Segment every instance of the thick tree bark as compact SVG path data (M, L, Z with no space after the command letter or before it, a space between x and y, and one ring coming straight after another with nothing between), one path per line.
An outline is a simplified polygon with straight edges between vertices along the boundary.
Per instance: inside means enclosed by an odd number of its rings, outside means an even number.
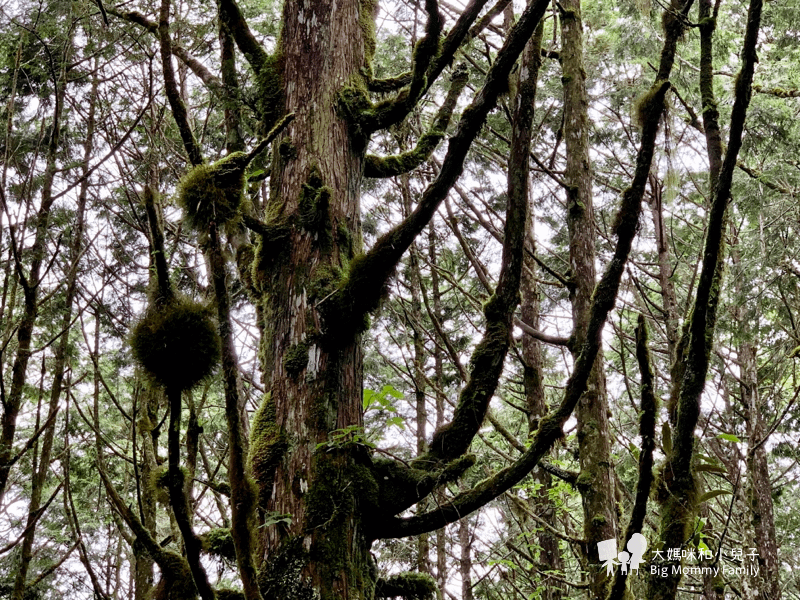
M354 138L346 120L337 112L337 98L344 85L358 80L367 85L360 71L366 66L372 43L373 6L370 2L316 0L309 3L285 2L279 64L284 93L282 112L296 114L293 124L285 131L284 148L293 148L274 163L267 217L282 222L284 240L262 238L256 251L256 287L261 291L265 335L260 349L269 392L254 423L251 444L251 462L264 511L291 515L291 526L265 527L264 548L272 566L262 568L261 590L264 597L293 598L310 588L327 598L354 599L371 598L368 561L369 540L362 515L368 513L357 478L368 458L356 444L336 443L318 449L335 430L349 431L355 438L362 427L362 357L358 336L344 340L323 339L324 320L320 312L341 274L361 248L359 191L362 171L363 141Z

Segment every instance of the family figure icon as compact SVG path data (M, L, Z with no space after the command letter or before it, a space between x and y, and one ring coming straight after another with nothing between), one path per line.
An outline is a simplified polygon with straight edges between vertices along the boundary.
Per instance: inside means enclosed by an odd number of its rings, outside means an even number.
M606 569L608 577L613 574L617 565L621 565L623 575L627 574L635 569L638 573L639 565L644 562L643 557L648 545L646 538L640 533L634 533L628 541L626 547L628 551L624 551L617 552L617 543L616 539L610 539L597 543L599 557Z

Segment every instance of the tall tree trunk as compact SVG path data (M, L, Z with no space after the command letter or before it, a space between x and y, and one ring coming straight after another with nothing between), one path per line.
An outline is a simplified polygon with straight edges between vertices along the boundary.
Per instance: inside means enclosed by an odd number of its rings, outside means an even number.
M355 433L362 428L362 357L358 335L336 340L323 336L325 299L336 287L339 275L361 248L359 191L362 171L363 141L356 138L337 112L337 97L344 84L355 82L367 85L362 70L373 47L374 6L368 1L285 2L278 69L283 81L285 112L296 116L283 141L294 149L275 161L271 181L272 192L266 218L280 224L282 240L262 236L256 255L256 285L262 292L266 335L262 340L262 361L269 392L262 403L253 426L251 448L254 474L260 487L260 504L265 511L292 515L289 527L265 527L264 547L273 566L262 569L262 593L267 597L293 598L310 588L325 598L350 599L371 598L368 541L363 515L367 513L358 476L368 458L361 445L331 442L324 451L317 446L329 442L329 431L342 430Z
M767 458L764 419L763 415L765 407L759 391L759 381L757 363L757 339L751 323L757 311L751 311L747 305L734 307L734 316L740 341L737 351L740 370L740 382L741 404L746 419L748 446L746 458L747 474L747 485L746 498L749 506L750 524L758 553L757 562L759 569L756 586L759 600L781 600L780 567L774 520L771 479ZM739 249L739 233L732 224L731 229L732 244L731 255L735 275L734 279L737 296L742 298L747 296L744 286L746 280Z
M461 578L461 596L462 600L473 600L472 567L472 544L471 531L469 519L464 518L459 523L459 541L460 549L459 570Z
M566 151L565 181L568 187L567 218L569 233L571 284L570 295L573 311L573 356L577 356L584 344L595 283L595 241L591 174L588 136L589 132L588 105L583 58L583 38L580 0L565 0L561 14L562 56L564 99L564 132ZM605 598L608 582L606 570L601 568L597 548L598 541L617 538L618 518L615 506L615 480L612 472L608 413L602 352L598 352L587 386L576 409L580 467L579 490L581 494L584 519L584 536L587 542L590 584L589 595L594 598Z

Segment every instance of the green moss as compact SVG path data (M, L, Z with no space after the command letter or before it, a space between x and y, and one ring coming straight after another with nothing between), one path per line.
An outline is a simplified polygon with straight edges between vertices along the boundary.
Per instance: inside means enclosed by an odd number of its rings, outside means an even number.
M596 527L601 527L607 524L607 520L605 516L600 514L597 514L592 517L591 522L592 520L592 525Z
M166 550L159 553L156 561L161 571L161 578L153 593L154 600L196 600L197 594L190 568L185 558L170 550Z
M167 506L169 505L168 469L166 464L164 464L150 472L150 481L148 482L152 489L157 502Z
M163 305L151 305L142 318L133 328L130 341L135 359L156 382L168 389L187 390L195 386L211 374L219 361L220 353L220 343L217 328L207 307L187 299L177 298Z
M316 267L310 277L308 291L308 299L313 302L322 301L337 289L342 280L342 269L335 265L323 263Z
M332 226L330 216L330 202L332 194L331 188L324 185L319 169L315 166L311 170L307 182L303 184L299 201L299 213L301 225L308 231L316 235L317 242L321 248L326 249L330 248L332 237Z
M324 321L324 334L327 342L335 344L348 343L352 336L366 331L369 326L368 313L377 309L386 294L386 287L376 289L370 284L372 279L379 277L383 278L383 272L386 268L379 256L361 254L353 257L350 262L347 277L341 280L335 293L318 306ZM343 316L354 314L363 315L357 323ZM375 290L369 293L365 290Z
M592 484L594 483L595 477L593 472L589 469L583 469L576 480L576 486L579 490L583 490L591 488Z
M263 292L268 291L268 284L275 272L275 266L287 256L289 246L288 242L291 234L291 220L287 218L277 218L266 223L265 230L257 234L258 238L254 252L252 263L251 279L254 289Z
M637 124L641 128L652 117L654 112L660 113L664 108L664 97L665 89L671 85L669 81L656 81L647 92L646 92L635 101L634 106Z
M309 359L308 355L309 345L306 341L292 346L285 352L283 359L283 366L288 375L294 379L306 368Z
M297 158L297 150L290 137L286 136L281 141L279 145L279 153L282 158L286 161L291 160Z
M199 536L203 551L209 554L227 559L228 561L235 562L236 557L233 537L229 528L215 528Z
M303 536L296 536L288 539L274 552L270 554L270 558L259 572L258 578L259 588L264 599L297 600L320 600L309 579L303 576L303 571L310 560L308 552L303 548Z
M364 36L364 45L366 64L371 65L376 49L376 33L375 20L378 8L378 0L360 0L359 5L359 24Z
M259 505L264 509L271 495L276 470L288 446L285 435L278 426L276 420L276 408L270 394L266 394L252 421L249 455L250 468L259 490Z
M406 600L434 600L437 596L438 587L434 579L430 575L423 573L409 572L391 576L385 579L379 579L376 585L375 592L375 598L402 598Z
M185 211L188 224L197 231L205 231L213 220L217 225L225 224L236 216L242 203L246 183L245 174L247 163L247 155L242 152L235 152L212 164L201 164L190 170L181 180L178 187L178 202Z
M348 261L355 255L355 244L352 233L345 223L340 222L337 227L337 244L341 255Z
M413 150L396 155L381 157L369 155L365 158L364 175L369 178L386 178L409 172L416 168L428 159L445 135L445 131L433 130L421 136L416 146Z
M256 76L256 84L258 91L257 105L263 129L262 135L266 135L283 115L284 111L283 80L284 60L282 55L276 54L269 57Z

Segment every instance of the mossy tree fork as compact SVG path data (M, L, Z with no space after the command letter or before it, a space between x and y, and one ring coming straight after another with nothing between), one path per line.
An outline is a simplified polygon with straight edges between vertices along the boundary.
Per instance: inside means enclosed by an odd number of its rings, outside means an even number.
M527 180L513 181L522 188L509 191L500 281L485 308L486 332L474 352L468 381L460 396L452 421L436 429L427 451L409 465L373 458L361 443L330 444L332 431L362 427L362 362L360 337L401 257L423 231L461 173L466 155L524 48L545 13L550 0L532 1L508 35L483 83L456 126L439 173L404 220L362 253L360 222L361 177L393 175L415 167L433 151L464 84L464 74L454 69L450 92L432 130L410 154L383 158L366 156L367 142L375 132L403 120L446 69L462 43L473 36L485 0L472 0L446 35L436 0L426 0L427 27L414 52L411 73L378 82L371 75L377 5L370 0L284 2L281 37L273 54L257 42L235 0L218 0L222 52L222 81L203 71L197 75L225 100L228 153L242 151L234 43L253 70L260 94L259 130L285 136L273 153L269 200L263 214L250 213L244 204L241 218L226 219L212 207L227 193L222 188L209 194L210 209L198 230L210 268L220 333L230 448L229 474L234 511L232 533L245 599L282 598L370 599L381 595L431 596L433 583L420 577L378 582L368 549L375 539L420 534L455 521L482 506L521 480L550 449L585 390L600 347L602 328L614 302L636 230L678 34L670 32L643 119L642 141L632 186L624 192L616 226L617 248L587 307L585 334L560 407L542 421L531 446L517 462L435 510L405 519L397 515L465 471L474 461L466 452L483 421L503 368L518 302L527 216ZM222 249L222 234L236 251L239 275L253 298L262 337L260 355L267 390L248 440L244 432ZM223 597L205 581L191 524L184 518L181 527L189 564L164 553L104 477L111 500L173 585L172 597ZM162 0L158 27L146 26L159 36L166 93L191 165L204 169L202 150L192 132L170 62L183 51L170 43L169 0ZM180 394L168 389L172 411L170 430L170 499L177 516L183 505L174 428L179 426ZM292 515L291 522L262 528L257 540L250 525L257 511ZM388 100L373 104L370 91L391 92ZM128 12L117 16L148 24L143 16ZM669 11L680 12L686 4L675 0ZM159 234L154 227L151 242L157 247Z

